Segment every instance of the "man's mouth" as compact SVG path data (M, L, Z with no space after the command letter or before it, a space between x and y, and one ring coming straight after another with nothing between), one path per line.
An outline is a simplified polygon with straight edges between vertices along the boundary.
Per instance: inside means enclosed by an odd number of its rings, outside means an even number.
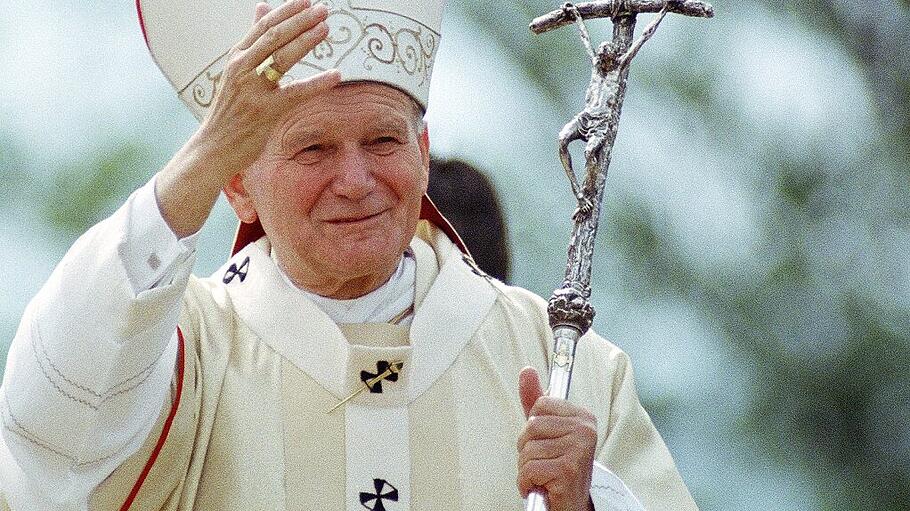
M349 216L333 219L327 222L334 225L352 225L360 223L365 223L369 221L377 218L387 210L383 210L372 214L360 216Z

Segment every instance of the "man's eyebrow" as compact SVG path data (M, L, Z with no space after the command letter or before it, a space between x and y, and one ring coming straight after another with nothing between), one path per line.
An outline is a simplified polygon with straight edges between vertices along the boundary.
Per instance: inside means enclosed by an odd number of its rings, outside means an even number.
M376 123L370 131L375 132L392 132L398 134L406 133L408 129L407 123L402 119L384 117L383 119Z

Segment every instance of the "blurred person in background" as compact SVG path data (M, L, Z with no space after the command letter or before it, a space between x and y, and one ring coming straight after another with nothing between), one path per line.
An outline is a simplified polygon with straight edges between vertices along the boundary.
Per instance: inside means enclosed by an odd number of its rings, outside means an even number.
M430 178L427 194L440 211L462 238L473 259L484 272L505 283L510 283L511 259L507 228L500 200L495 188L487 175L473 166L461 160L430 158Z

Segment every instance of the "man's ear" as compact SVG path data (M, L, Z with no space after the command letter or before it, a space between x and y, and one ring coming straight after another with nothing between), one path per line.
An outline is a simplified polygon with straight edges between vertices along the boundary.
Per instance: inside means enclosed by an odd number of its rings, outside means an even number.
M246 189L243 181L244 173L242 172L233 176L223 190L228 201L234 210L236 215L241 222L246 223L254 223L258 218L258 214Z
M430 161L430 145L428 125L424 122L423 130L420 136L419 143L420 148L421 152L422 161L424 165L424 168L428 169Z

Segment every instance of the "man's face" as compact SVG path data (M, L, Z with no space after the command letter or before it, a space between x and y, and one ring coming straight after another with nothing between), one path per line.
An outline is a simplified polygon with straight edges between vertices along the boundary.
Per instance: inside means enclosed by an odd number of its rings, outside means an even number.
M248 169L233 180L226 190L234 207L242 221L260 220L286 273L298 284L324 295L335 295L341 280L379 278L378 286L392 273L415 231L423 195L427 187L429 157L428 144L415 118L415 105L407 95L393 88L373 83L353 83L337 87L300 105L275 129L259 159Z

